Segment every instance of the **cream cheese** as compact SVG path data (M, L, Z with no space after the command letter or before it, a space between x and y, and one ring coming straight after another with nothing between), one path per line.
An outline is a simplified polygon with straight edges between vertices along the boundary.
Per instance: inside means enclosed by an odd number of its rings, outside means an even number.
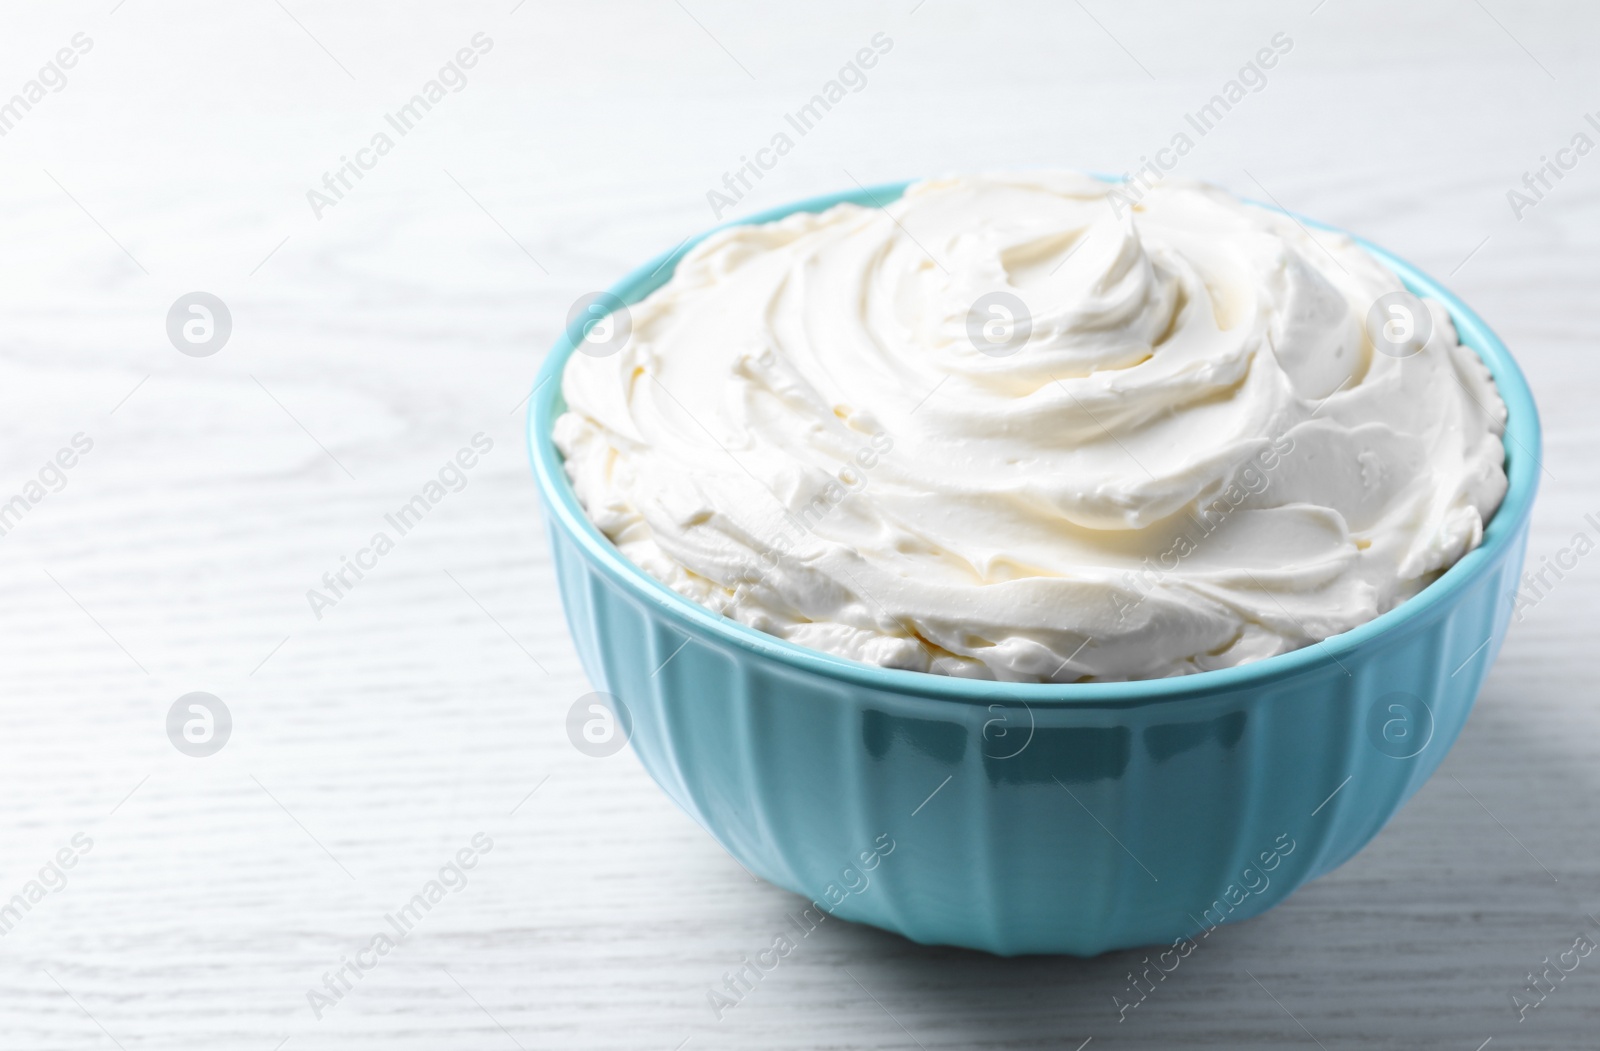
M1459 342L1442 306L1407 296L1398 277L1356 243L1193 182L1163 182L1133 201L1112 186L1073 172L952 177L921 182L884 210L850 205L714 234L686 255L667 284L631 310L631 334L614 354L574 353L563 375L567 406L553 433L581 504L626 557L685 596L738 621L793 642L877 665L1000 680L1069 681L1156 678L1236 665L1302 647L1354 627L1406 600L1477 544L1506 487L1501 441L1506 412L1481 361Z

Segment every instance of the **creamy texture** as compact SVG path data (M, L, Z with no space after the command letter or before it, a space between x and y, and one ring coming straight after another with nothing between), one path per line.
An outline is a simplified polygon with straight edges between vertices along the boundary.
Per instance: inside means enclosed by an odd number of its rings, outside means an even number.
M1503 405L1477 355L1459 345L1445 309L1427 300L1432 336L1395 354L1378 351L1366 326L1370 306L1402 283L1359 245L1195 183L1165 182L1139 196L1074 173L946 178L919 183L885 210L848 205L715 234L685 256L669 283L631 310L632 337L608 357L574 353L563 377L567 406L554 435L586 513L629 559L688 598L769 634L872 664L1008 681L1081 681L1162 677L1236 665L1302 647L1365 622L1410 597L1475 545L1503 494ZM997 291L1025 303L1024 325L986 308L969 327L973 304Z

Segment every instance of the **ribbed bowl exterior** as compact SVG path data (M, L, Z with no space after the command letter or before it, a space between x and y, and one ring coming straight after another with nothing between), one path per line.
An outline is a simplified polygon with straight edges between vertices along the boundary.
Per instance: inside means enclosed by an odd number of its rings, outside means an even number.
M633 749L656 782L752 873L814 901L819 911L893 930L919 942L959 945L1003 954L1064 952L1082 955L1173 940L1214 924L1254 916L1357 853L1436 768L1460 731L1507 628L1525 538L1522 534L1461 597L1358 651L1259 689L1229 690L1148 704L1046 706L1008 699L988 705L906 696L812 674L660 616L655 607L596 570L562 529L550 529L565 610L584 667L595 686L621 700L631 716ZM1412 698L1421 698L1432 718L1417 715ZM1406 758L1408 732L1423 746Z
M1537 464L1538 428L1530 395L1502 346L1471 312L1430 281L1387 255L1413 288L1446 301L1466 342L1484 354L1512 411L1511 488L1482 545L1419 597L1350 635L1250 667L1149 684L1031 687L839 667L691 606L625 562L581 515L547 437L560 408L559 377L570 343L548 361L530 413L530 441L566 617L590 681L628 709L632 747L654 780L752 873L811 900L795 908L873 924L920 942L957 945L1000 953L1096 953L1174 941L1216 925L1257 915L1357 853L1436 769L1460 732L1507 629L1524 553ZM665 280L672 270L657 264L613 290L631 303ZM831 197L749 220L833 204Z

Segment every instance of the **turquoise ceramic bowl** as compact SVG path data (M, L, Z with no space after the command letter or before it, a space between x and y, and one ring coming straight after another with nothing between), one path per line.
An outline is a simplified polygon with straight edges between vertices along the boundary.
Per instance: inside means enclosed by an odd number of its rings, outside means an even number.
M1479 546L1415 598L1373 621L1311 647L1245 666L1156 681L1055 685L982 682L874 667L787 643L715 614L677 595L631 564L590 524L569 485L549 432L563 408L559 376L575 347L565 338L550 352L532 397L528 438L569 627L591 682L627 706L635 752L656 782L751 872L814 902L796 907L886 928L919 942L958 945L1000 953L1091 953L1179 940L1216 925L1257 915L1358 852L1435 770L1461 730L1508 627L1537 482L1540 430L1530 389L1503 344L1465 304L1411 266L1369 245L1415 291L1446 304L1464 341L1488 363L1508 408L1508 492ZM748 218L751 224L849 201L878 207L901 194L903 184L817 198ZM687 245L636 270L611 291L635 303L668 280Z

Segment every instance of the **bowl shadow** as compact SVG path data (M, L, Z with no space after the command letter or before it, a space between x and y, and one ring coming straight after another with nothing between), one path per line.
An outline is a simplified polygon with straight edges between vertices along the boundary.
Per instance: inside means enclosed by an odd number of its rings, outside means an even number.
M892 933L840 920L830 921L829 956L846 966L867 1012L881 1010L886 1034L900 1027L925 1046L1077 1048L1092 1037L1091 1047L1275 1047L1346 1043L1375 1047L1478 1046L1490 1036L1515 1034L1520 1047L1577 1047L1600 1016L1600 963L1547 998L1545 1007L1520 1024L1511 1004L1526 971L1571 945L1576 931L1600 941L1600 858L1596 837L1574 838L1571 830L1591 824L1587 803L1600 791L1600 778L1576 725L1561 733L1529 712L1557 712L1564 695L1561 672L1506 653L1479 700L1479 709L1439 771L1376 839L1345 866L1307 885L1269 913L1199 935L1188 956L1157 959L1165 945L1082 958L1063 956L999 957L973 950L917 944Z

